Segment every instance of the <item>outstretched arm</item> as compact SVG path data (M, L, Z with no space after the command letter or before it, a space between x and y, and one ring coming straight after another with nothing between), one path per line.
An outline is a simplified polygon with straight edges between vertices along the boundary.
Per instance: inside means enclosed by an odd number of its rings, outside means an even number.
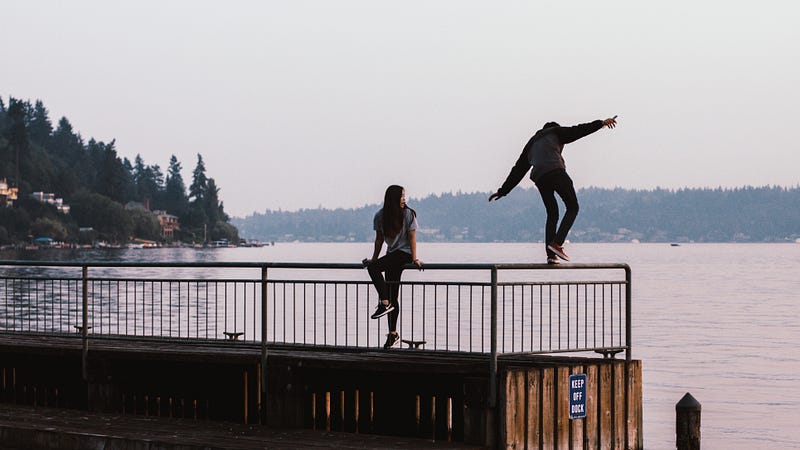
M568 127L560 127L554 131L562 144L568 144L597 131L604 126L604 122L600 120L596 120L591 122Z
M489 201L495 200L503 197L506 195L519 183L530 168L530 163L527 157L527 146L523 150L504 183L496 192L490 195Z
M564 127L558 128L555 132L562 144L567 144L586 136L599 130L603 127L614 128L616 125L616 116L603 120L599 120L570 127Z

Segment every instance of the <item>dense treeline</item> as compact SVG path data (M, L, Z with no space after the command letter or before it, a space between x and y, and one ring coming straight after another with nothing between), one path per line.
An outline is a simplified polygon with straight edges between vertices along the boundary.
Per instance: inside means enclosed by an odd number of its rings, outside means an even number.
M637 240L644 242L783 242L800 239L800 188L764 187L744 187L732 189L677 189L636 190L591 188L579 190L580 213L569 238L575 242L623 242ZM418 212L421 229L417 232L421 241L476 242L514 241L527 242L543 240L545 212L536 190L517 188L508 196L497 202L487 203L488 193L464 193L435 195L408 202ZM271 211L232 220L244 237L262 240L341 241L369 241L373 239L372 218L381 205L370 205L361 208L329 210L317 209L293 212Z
M160 226L154 215L142 207L149 204L150 210L163 210L179 218L181 227L173 239L186 242L221 239L238 240L238 231L232 226L219 198L219 189L214 180L206 176L204 161L199 153L188 192L181 174L182 166L174 155L170 158L166 174L158 164L148 165L138 154L133 163L117 154L114 141L107 143L90 138L87 143L72 127L66 117L62 117L54 129L45 106L41 101L31 102L10 98L7 105L0 97L0 180L6 179L9 184L19 188L18 199L12 207L0 206L0 243L24 242L33 237L47 237L60 241L75 242L91 240L102 240L120 243L136 238L161 241ZM55 206L33 200L30 195L34 192L53 193L71 207L69 214L60 213ZM89 228L92 232L80 232Z

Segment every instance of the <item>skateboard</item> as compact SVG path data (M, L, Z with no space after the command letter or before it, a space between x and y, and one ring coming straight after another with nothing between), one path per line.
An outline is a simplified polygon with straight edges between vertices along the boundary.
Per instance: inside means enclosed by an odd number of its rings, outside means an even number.
M415 340L401 339L401 342L407 344L409 348L420 349L425 343L426 345L426 341L422 340Z

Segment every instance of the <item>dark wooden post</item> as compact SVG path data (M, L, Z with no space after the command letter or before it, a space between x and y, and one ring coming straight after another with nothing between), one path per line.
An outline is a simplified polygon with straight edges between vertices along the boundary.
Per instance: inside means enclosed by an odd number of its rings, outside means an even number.
M261 270L261 352L260 375L259 383L260 387L259 392L259 398L260 424L267 424L267 367L268 347L267 349L268 317L267 311L268 303L267 299L268 293L268 269L265 265Z
M490 335L490 349L488 399L488 408L486 440L485 445L490 446L494 446L498 444L497 440L499 435L496 431L496 427L499 422L497 415L498 414L497 401L497 364L498 358L497 351L498 327L497 307L498 300L497 296L498 278L498 269L495 267L491 269L491 304L490 308L491 312Z
M88 266L83 265L82 268L82 328L80 329L81 333L82 347L82 376L84 381L88 381L89 377L88 370L88 292Z
M625 349L627 363L630 364L632 360L632 298L631 269L626 263L624 267L626 278L626 313L625 311L626 317L626 351Z
M701 434L700 430L701 422L701 405L690 393L686 393L682 399L676 405L676 445L678 450L699 450L700 446Z

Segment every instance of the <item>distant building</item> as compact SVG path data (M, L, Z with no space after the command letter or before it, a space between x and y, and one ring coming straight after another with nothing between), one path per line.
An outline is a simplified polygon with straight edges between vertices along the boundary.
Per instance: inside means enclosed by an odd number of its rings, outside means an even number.
M178 217L170 214L163 210L153 210L152 213L157 219L161 227L161 235L163 239L168 240L173 238L175 230L180 230L179 219ZM131 201L125 204L125 210L142 209L149 211L150 202L148 198L143 203Z
M156 210L152 212L157 218L161 226L162 237L166 240L172 239L174 236L174 231L180 230L179 219L178 217L167 213L166 211L160 210Z
M6 179L2 179L0 182L0 204L7 206L13 206L13 201L17 199L18 189L16 188L9 187Z
M63 203L63 198L56 198L55 194L51 193L39 192L35 192L31 194L31 198L43 203L47 203L55 206L60 213L67 214L70 212L70 206Z

